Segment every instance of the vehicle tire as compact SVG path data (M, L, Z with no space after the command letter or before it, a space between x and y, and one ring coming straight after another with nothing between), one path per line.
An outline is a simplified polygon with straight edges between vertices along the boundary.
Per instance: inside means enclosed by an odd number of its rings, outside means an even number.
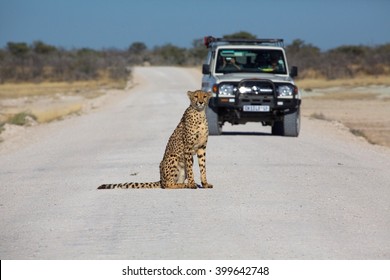
M208 124L209 134L210 135L220 135L222 132L222 128L218 120L218 114L213 111L210 107L207 107L206 110L206 115Z
M298 108L297 110L292 113L288 114L285 115L283 120L275 122L273 126L272 127L272 134L274 135L287 136L294 137L298 137L300 130L300 109Z

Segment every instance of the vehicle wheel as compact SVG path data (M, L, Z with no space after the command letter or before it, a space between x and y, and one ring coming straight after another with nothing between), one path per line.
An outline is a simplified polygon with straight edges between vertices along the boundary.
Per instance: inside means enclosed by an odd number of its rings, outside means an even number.
M300 129L300 109L298 108L295 112L285 115L283 120L275 122L273 126L272 127L272 134L275 135L285 136L296 137L299 135Z
M206 109L206 115L208 123L209 135L220 135L222 132L222 128L218 120L218 114L208 107Z

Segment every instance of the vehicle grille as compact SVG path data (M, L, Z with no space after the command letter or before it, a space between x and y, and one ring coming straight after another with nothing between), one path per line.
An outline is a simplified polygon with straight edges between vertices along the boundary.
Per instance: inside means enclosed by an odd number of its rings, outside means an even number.
M238 89L241 94L242 97L247 96L259 96L270 95L274 95L275 91L275 89L274 85L271 81L267 80L242 80L238 85Z

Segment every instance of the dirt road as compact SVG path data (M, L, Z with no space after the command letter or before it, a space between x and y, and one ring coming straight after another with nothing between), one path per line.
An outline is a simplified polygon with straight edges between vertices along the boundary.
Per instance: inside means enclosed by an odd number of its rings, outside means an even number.
M300 138L271 137L270 130L257 124L224 128L228 132L221 136L209 138L208 153L208 179L215 189L181 190L119 190L97 191L96 187L102 183L111 182L159 180L158 166L163 154L167 140L188 104L186 91L200 88L199 75L189 69L163 67L135 68L136 87L100 108L82 116L29 129L21 137L0 144L0 259L390 259L390 149L371 145L349 133L347 129L329 122L304 118Z

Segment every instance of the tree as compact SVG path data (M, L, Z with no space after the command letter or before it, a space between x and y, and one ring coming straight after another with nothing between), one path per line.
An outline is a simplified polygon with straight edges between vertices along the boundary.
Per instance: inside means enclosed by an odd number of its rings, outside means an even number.
M142 42L133 42L128 49L129 58L128 59L129 63L133 65L139 65L144 63L147 59L147 53L148 55L147 46Z
M289 54L290 55L302 54L303 52L305 55L309 55L308 54L312 56L318 55L320 54L320 50L319 48L314 46L311 44L306 44L303 40L299 39L295 39L290 45L286 46L286 50Z
M56 51L57 50L56 47L46 44L41 41L35 41L32 47L35 53L38 54L42 54L44 55L52 53Z
M142 42L135 42L131 44L128 50L130 54L132 54L139 55L143 53L147 50L147 46Z
M286 51L288 58L289 65L297 66L301 69L300 73L300 77L305 77L309 73L314 76L320 73L317 73L318 66L321 64L320 62L322 55L320 49L316 47L311 44L306 44L303 40L299 39L295 39L291 44L286 46Z
M208 50L204 44L203 39L202 37L201 39L197 39L193 40L192 45L193 46L192 48L188 50L189 58L188 64L195 65L200 65L207 55L208 51Z
M155 64L176 65L184 65L186 62L186 49L182 48L180 48L171 44L167 44L160 47L156 47L153 52L154 60Z
M223 35L224 40L225 39L255 39L257 38L256 35L254 35L248 32L244 31L234 33L225 35Z
M27 44L23 42L18 43L12 42L8 42L7 44L7 48L10 53L18 57L20 57L24 56L29 52L29 48Z

